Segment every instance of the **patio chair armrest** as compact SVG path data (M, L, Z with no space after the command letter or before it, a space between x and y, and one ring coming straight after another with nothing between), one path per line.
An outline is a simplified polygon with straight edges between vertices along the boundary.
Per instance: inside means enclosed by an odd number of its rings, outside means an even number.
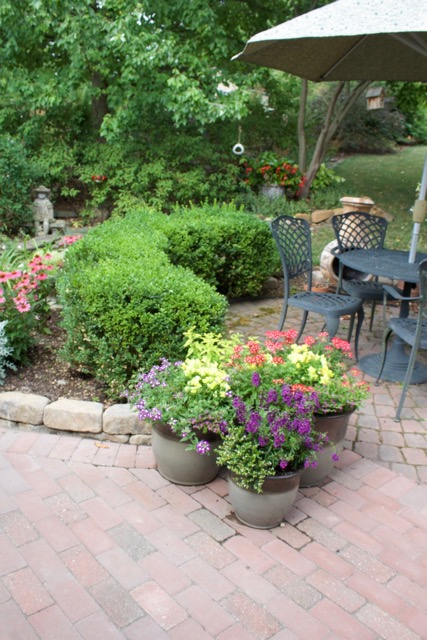
M388 295L396 299L396 300L405 301L415 301L420 300L420 296L414 297L410 296L408 297L402 296L396 288L389 285L383 285L384 294L384 298L386 301Z

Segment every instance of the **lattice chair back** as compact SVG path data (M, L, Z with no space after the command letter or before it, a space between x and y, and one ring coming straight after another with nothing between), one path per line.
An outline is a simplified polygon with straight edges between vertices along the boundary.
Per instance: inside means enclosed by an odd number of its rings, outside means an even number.
M331 293L319 293L311 291L312 277L312 254L310 226L306 220L285 215L281 215L271 222L271 230L280 254L284 277L284 293L282 310L277 330L281 331L287 315L288 305L303 311L301 322L296 341L301 337L310 311L324 316L326 330L331 338L338 332L340 317L347 316L351 317L348 338L350 342L355 315L358 319L355 341L355 354L357 359L358 349L358 340L363 319L363 308L361 300L350 296ZM306 290L301 290L290 296L290 281L294 278L305 275L307 284Z
M350 213L335 215L332 219L332 224L338 246L333 252L341 254L351 250L370 249L382 249L384 244L388 224L387 219L364 212L348 212ZM371 301L371 311L369 327L372 331L376 303L383 301L383 288L376 277L371 281L365 281L357 277L355 273L343 266L340 261L339 268L337 292L343 291L347 294L358 297L365 301ZM385 322L385 305L383 311L383 319Z
M336 215L332 217L332 223L335 234L337 240L339 253L354 249L378 249L383 248L388 223L385 218L367 213L361 212L351 212L344 214Z
M271 223L272 233L277 245L281 259L285 278L289 281L296 277L306 273L311 285L312 256L310 227L306 220L284 215L281 215Z

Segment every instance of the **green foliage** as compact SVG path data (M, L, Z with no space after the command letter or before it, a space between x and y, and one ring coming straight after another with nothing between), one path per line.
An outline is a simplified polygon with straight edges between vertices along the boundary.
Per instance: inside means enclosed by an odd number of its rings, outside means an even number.
M267 224L255 217L238 210L233 206L210 205L206 204L200 207L176 208L170 216L155 217L155 227L161 229L169 241L165 250L170 260L174 264L189 268L198 276L229 298L259 294L266 277L272 273L275 251L270 230Z
M425 83L417 82L408 83L400 82L386 82L387 92L391 92L395 100L396 108L404 115L406 131L410 138L419 143L427 143L427 88Z
M313 192L343 183L345 179L338 175L336 173L333 169L327 167L325 163L322 163L320 166L315 178L312 183L311 187L311 191Z
M31 189L38 174L37 170L33 163L28 159L25 147L15 139L0 135L0 231L13 235L30 230L33 225L31 203L32 199Z
M166 354L173 360L183 356L184 333L193 326L200 333L222 330L227 306L226 299L186 268L171 266L162 250L162 235L155 232L148 222L150 216L156 219L156 214L147 210L145 218L139 211L122 219L112 220L97 228L68 250L64 269L58 281L59 296L63 306L63 324L68 336L64 354L72 365L106 383L112 396L118 397L133 373L141 367L150 367Z
M349 115L342 124L337 135L339 149L345 152L382 153L393 151L397 142L405 136L405 122L401 113L395 109L389 108L374 110L366 110L366 99L363 95L353 106Z

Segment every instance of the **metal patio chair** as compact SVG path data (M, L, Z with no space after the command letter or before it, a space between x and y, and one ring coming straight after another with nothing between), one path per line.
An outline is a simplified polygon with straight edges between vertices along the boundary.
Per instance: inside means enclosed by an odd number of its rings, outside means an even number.
M384 244L388 223L385 218L362 212L349 212L349 213L332 216L332 225L338 246L332 253L336 255L355 249L382 249ZM369 281L361 279L361 274L349 269L339 262L337 293L344 292L363 301L371 301L371 313L369 329L372 330L374 314L377 302L383 302L383 287L377 278ZM385 321L385 307L383 307L383 318Z
M285 215L281 215L272 221L271 226L272 233L280 254L284 277L284 297L282 311L278 327L281 331L286 318L288 306L295 307L303 310L303 315L297 339L299 340L303 332L309 312L313 312L324 316L326 329L331 338L338 332L340 317L350 315L351 319L348 337L350 342L354 321L355 314L358 319L355 337L355 357L358 358L358 342L364 314L361 298L335 293L318 293L311 291L312 285L312 258L311 235L309 224L305 220ZM300 276L305 276L307 283L307 289L290 296L290 284L293 279Z
M399 421L408 388L414 369L418 352L421 349L427 349L427 258L419 264L419 297L404 297L393 287L386 285L384 287L386 294L397 300L410 302L419 301L419 306L417 318L411 317L394 317L390 319L383 335L383 346L379 372L375 384L378 384L384 368L387 352L387 348L390 337L393 333L404 341L404 342L412 347L408 364L403 384L401 395L396 414L395 420Z

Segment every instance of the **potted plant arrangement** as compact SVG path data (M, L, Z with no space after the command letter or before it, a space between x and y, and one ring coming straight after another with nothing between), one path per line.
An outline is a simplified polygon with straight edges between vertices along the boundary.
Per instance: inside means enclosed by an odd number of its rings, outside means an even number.
M313 429L313 414L318 406L318 400L315 392L294 388L282 380L276 379L277 367L274 354L254 339L235 345L229 366L230 397L234 411L234 420L230 421L228 429L217 450L218 462L228 469L229 496L237 518L244 523L255 528L271 528L280 523L292 505L298 490L303 469L315 464L318 453L327 442L327 437Z
M248 343L252 350L257 350L257 357L254 361L255 371L261 375L264 382L270 385L285 384L290 385L292 390L298 390L305 394L316 394L317 402L313 412L313 430L327 435L327 441L322 450L318 452L315 464L306 465L301 477L300 486L312 486L321 482L332 469L338 454L342 449L350 417L353 412L360 407L369 394L369 386L360 379L360 371L354 367L350 367L353 358L350 345L347 341L335 337L330 340L327 333L320 333L317 337L307 336L302 344L296 344L297 330L271 331L266 333L266 338L263 345L256 341ZM234 357L234 367L244 357L248 347L243 345Z
M217 335L209 333L201 335L189 330L186 335L187 358L173 363L164 358L147 372L138 373L133 390L124 393L130 403L136 407L140 419L152 421L152 445L157 467L161 475L172 482L185 485L206 484L218 474L215 451L232 418L232 408L228 397L229 387L225 366L228 356L227 352L228 342Z
M290 199L297 198L305 182L305 177L299 170L298 165L291 160L284 158L280 158L268 151L257 158L247 158L242 161L245 174L244 181L250 186L260 189L261 194L270 197L277 197L285 194Z

